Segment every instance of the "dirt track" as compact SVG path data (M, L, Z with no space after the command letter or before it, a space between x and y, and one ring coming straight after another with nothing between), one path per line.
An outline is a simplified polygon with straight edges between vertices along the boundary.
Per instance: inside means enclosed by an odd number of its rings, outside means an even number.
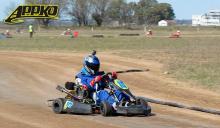
M64 95L59 93L55 90L56 84L62 84L66 81L72 80L74 75L81 67L82 59L85 54L77 53L68 54L60 53L42 53L20 52L0 52L0 128L59 128L63 127L67 128L74 127L82 127L86 128L91 127L109 127L152 128L171 128L175 127L190 128L219 128L220 124L220 116L171 107L152 104L154 116L148 117L121 117L123 116L105 118L99 115L89 115L85 116L79 115L56 115L47 107L46 100ZM157 98L184 103L190 105L196 105L211 108L220 109L220 94L219 94L196 87L190 87L182 83L169 78L162 73L162 65L155 62L141 60L138 64L136 60L115 56L111 54L107 55L103 55L99 53L100 58L102 62L102 68L106 71L113 71L120 70L149 68L150 72L120 74L120 78L128 84L134 94L152 98Z

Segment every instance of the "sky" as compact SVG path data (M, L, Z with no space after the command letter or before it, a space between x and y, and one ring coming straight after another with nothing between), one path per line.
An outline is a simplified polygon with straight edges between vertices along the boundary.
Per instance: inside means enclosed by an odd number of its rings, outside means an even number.
M198 15L203 14L209 11L209 10L216 9L220 10L220 0L156 0L160 3L170 3L172 6L176 15L176 19L191 19L192 15ZM4 19L7 17L5 12L9 6L10 7L14 2L14 5L18 5L22 4L24 0L1 0L0 9L0 20ZM139 1L137 0L127 0L130 1Z
M0 21L2 21L2 20L7 18L6 12L9 10L6 8L11 8L12 6L16 6L15 8L15 10L17 6L22 4L24 3L24 0L1 0L0 3Z
M220 0L158 0L159 3L163 3L163 2L171 4L174 10L175 15L176 13L176 18L179 19L191 19L192 15L200 15L206 13L210 10L220 10Z

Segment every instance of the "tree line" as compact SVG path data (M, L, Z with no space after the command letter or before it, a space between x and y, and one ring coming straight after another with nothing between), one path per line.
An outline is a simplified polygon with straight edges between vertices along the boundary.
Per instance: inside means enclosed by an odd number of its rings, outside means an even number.
M26 5L27 4L55 4L59 5L60 10L59 11L61 16L69 17L70 18L80 26L85 26L90 25L90 21L96 21L94 22L98 25L96 26L101 26L104 22L108 23L111 21L118 21L120 25L121 24L125 24L134 23L140 25L144 24L151 25L156 24L161 20L173 20L175 17L174 11L172 7L169 3L160 3L159 4L157 0L140 0L136 2L127 2L127 0L25 0ZM43 25L48 26L50 22L50 19L42 19L38 21Z

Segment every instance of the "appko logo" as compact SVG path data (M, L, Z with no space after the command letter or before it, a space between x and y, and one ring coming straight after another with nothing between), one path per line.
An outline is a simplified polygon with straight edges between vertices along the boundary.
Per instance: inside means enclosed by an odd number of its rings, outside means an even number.
M23 18L44 18L42 19L46 18L53 19L58 19L58 11L59 13L58 5L20 5L22 6L18 6L13 12L5 21L5 23L12 24L20 23L24 22Z

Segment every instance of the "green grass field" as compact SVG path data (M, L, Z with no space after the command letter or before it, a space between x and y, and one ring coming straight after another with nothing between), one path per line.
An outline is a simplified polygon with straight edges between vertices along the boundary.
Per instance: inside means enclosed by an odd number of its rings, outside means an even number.
M220 89L220 36L220 32L218 29L212 30L202 30L198 32L195 28L194 31L184 31L185 35L181 38L177 39L173 39L163 36L169 36L171 30L167 32L162 30L156 33L162 37L156 37L148 38L143 36L135 37L123 37L117 36L120 32L129 33L125 30L121 31L115 30L98 30L95 34L101 33L105 33L105 38L92 38L91 36L92 34L87 31L79 31L82 36L73 39L69 37L57 36L53 36L53 34L46 34L49 32L45 32L43 36L39 34L32 39L29 39L27 34L23 36L19 35L9 39L0 40L0 50L15 51L42 51L65 52L69 52L82 51L87 52L95 49L98 51L105 51L110 52L127 57L135 58L158 61L165 65L165 70L169 71L172 76L180 80L190 82L196 83L200 85L203 85L209 88L216 89L216 88ZM143 34L141 31L128 31L131 33L138 33Z

